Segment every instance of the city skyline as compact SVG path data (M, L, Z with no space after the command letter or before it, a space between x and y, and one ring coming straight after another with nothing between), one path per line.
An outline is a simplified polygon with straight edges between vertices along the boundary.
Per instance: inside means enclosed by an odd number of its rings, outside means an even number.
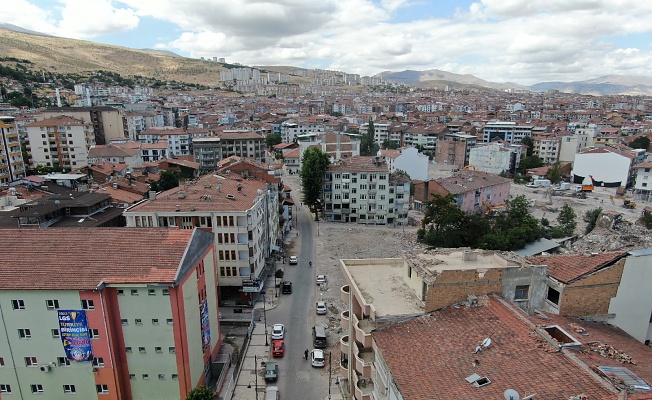
M194 0L190 3L164 0L154 3L143 0L58 0L17 0L0 12L1 21L42 33L134 48L148 48L172 51L186 57L225 58L227 62L249 65L279 65L336 70L363 75L374 75L383 71L421 70L438 69L460 74L470 74L487 81L516 83L526 85L547 81L580 81L611 74L652 76L652 27L646 22L652 15L652 4L628 0L617 2L595 0L534 2L525 0L437 1L433 0L366 0L307 2L288 0L254 4L245 0Z

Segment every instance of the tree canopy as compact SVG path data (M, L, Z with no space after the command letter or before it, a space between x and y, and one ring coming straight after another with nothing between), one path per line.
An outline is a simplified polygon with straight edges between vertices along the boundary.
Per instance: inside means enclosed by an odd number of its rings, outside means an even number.
M360 155L365 156L372 156L376 154L379 148L378 144L375 141L375 127L373 121L369 120L368 124L368 128L366 133L362 135L361 139L360 148Z
M281 143L282 141L282 137L280 133L271 133L265 137L265 141L268 148L270 149L274 146Z
M529 136L524 136L521 141L521 144L527 146L526 155L528 157L533 155L534 143L531 137Z
M650 145L650 139L646 136L639 136L629 143L628 146L633 148L636 149L647 149Z
M303 196L302 200L315 214L315 220L319 219L319 210L321 203L324 181L324 177L330 161L327 154L317 147L310 147L304 151L301 161L301 167L299 173L301 179Z
M562 181L563 176L561 166L559 162L553 164L548 170L546 174L546 178L550 180L553 184L556 184Z
M543 162L539 156L538 156L532 155L534 156L527 156L522 159L520 163L520 169L524 171L528 169L537 168L543 166Z
M191 390L187 396L185 400L214 400L215 392L209 388L204 386L200 386Z

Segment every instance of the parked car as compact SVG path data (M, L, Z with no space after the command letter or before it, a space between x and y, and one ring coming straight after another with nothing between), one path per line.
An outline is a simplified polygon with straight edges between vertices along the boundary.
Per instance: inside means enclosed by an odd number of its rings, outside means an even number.
M265 381L268 382L272 382L277 381L278 375L278 363L269 361L265 363Z
M317 286L318 285L320 285L326 282L327 278L326 279L326 275L318 275L316 279Z
M314 367L324 367L325 365L324 350L314 349L311 353L311 365Z
M279 389L277 386L267 386L265 389L265 400L280 400Z
M319 315L323 315L327 314L327 307L326 302L322 301L320 301L316 303L316 314Z
M272 346L272 356L275 357L283 357L285 348L283 340L274 340Z
M281 283L282 293L285 294L291 294L292 292L292 282L288 281L284 281Z
M297 256L290 256L289 260L289 264L291 265L295 265L298 264L298 260Z
M272 340L280 340L284 339L284 333L285 329L283 324L274 324L272 328Z

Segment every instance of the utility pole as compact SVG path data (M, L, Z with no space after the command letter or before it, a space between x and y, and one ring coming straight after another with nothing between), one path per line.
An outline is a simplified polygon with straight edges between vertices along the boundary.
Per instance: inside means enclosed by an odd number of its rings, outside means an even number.
M268 332L266 322L266 299L265 294L263 294L264 318L264 323L265 331L264 329L265 335L265 346L269 346L268 339Z
M257 357L258 356L254 355L255 363L254 367L255 377L255 399L258 400L258 393L257 378L258 374L257 372L258 370Z
M331 378L332 372L332 352L333 351L329 352L329 376L328 395L328 400L331 400L331 384L332 376Z

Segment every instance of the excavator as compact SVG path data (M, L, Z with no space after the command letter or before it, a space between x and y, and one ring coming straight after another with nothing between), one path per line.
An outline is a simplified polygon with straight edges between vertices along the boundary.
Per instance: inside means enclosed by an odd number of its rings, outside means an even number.
M505 207L506 208L504 204L497 205L493 205L489 202L485 200L482 202L482 206L486 208L485 215L490 216L494 216L501 212L505 211Z

